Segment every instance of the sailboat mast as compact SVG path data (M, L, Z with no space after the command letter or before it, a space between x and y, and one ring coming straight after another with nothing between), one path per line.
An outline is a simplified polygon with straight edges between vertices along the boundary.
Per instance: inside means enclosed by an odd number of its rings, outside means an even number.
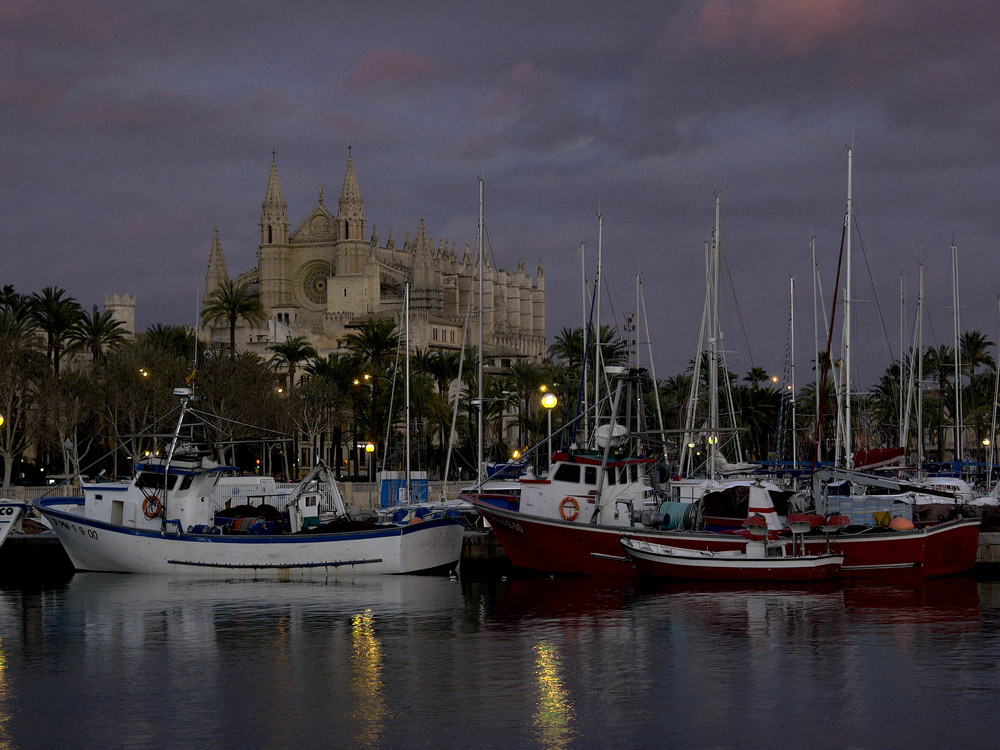
M960 314L957 249L953 241L951 245L952 273L954 357L955 401L955 440L954 459L956 464L962 460L962 448L961 433L963 420L962 415L961 382Z
M845 261L846 282L845 286L843 334L845 411L844 448L846 468L853 469L852 420L851 387L851 317L852 283L851 224L853 210L852 199L852 148L848 146L848 180L847 203L845 219L846 234Z
M598 426L599 414L596 406L600 401L600 380L602 372L602 351L601 300L602 296L603 222L603 214L599 211L597 215L599 224L598 245L598 254L595 287L595 298L596 314L595 321L596 339L594 365L594 401L595 405L594 426L595 432Z
M583 393L582 414L586 415L588 411L589 395L589 382L586 371L585 363L587 359L586 352L588 343L587 296L587 288L585 264L585 243L581 243L579 249L581 264L581 292L582 314L581 341L583 349L581 353L581 366L583 370L581 378L583 386ZM583 433L581 443L587 445L587 419L583 418L580 422Z
M899 309L900 315L899 354L899 431L899 446L906 447L906 436L904 430L904 413L906 409L905 400L908 396L905 386L905 375L903 365L903 355L906 335L905 302L905 273L900 273L900 305Z
M993 477L994 455L997 436L998 401L1000 401L1000 362L995 368L995 373L994 394L990 433L989 437L990 441L987 453L987 489L992 486ZM997 296L998 312L1000 312L1000 295Z
M716 193L715 210L715 226L713 238L712 269L712 324L710 337L711 353L710 392L710 432L709 441L710 445L709 456L711 464L711 479L715 479L718 445L719 416L718 403L718 363L719 353L718 349L719 333L719 295L718 291L719 269L721 201L720 196Z
M923 327L924 271L922 261L919 266L918 298L917 307L917 335L918 339L917 350L917 366L918 370L917 379L916 414L917 436L917 461L918 477L922 475L924 459L923 412L923 362L924 358L922 349Z
M484 290L484 181L480 177L479 182L479 212L477 237L478 241L478 299L479 303L478 326L478 346L479 350L477 379L478 383L478 400L477 425L478 441L477 464L477 486L481 487L484 481L483 473L484 465L484 382L484 344L483 340Z
M413 500L411 494L411 474L410 395L410 342L409 338L410 326L410 284L408 280L405 287L405 380L405 387L406 455L405 492L406 502L410 504Z
M815 235L812 235L810 241L812 264L813 306L814 350L815 413L818 425L821 408L821 384L819 354L819 344L817 279L818 274L816 260ZM821 441L817 439L815 458L817 463L822 460ZM817 429L817 436L821 433Z
M796 406L795 355L795 327L794 310L795 288L795 278L790 276L790 388L791 406L792 468L793 472L797 469Z

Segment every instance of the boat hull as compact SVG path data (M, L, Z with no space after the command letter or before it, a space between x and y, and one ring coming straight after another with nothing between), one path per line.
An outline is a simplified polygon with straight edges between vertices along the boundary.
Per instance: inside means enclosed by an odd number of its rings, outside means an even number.
M0 544L1 546L8 536L17 526L26 506L22 503L13 501L0 500Z
M830 554L815 556L753 559L743 554L732 557L707 557L696 555L694 551L658 545L643 545L625 547L627 556L631 559L640 575L685 580L741 582L807 582L832 580L838 576L844 559L842 555Z
M473 499L473 504L492 526L513 565L542 571L611 576L634 576L637 572L622 551L619 541L622 535L653 543L691 549L741 550L747 541L744 537L732 534L609 527L537 517L483 503ZM956 520L919 529L896 531L874 531L856 534L842 533L829 536L829 550L824 536L806 536L805 555L818 555L831 551L845 556L840 577L865 578L885 578L897 573L915 574L926 579L970 571L975 566L979 529L979 520ZM789 538L788 553L792 552Z
M350 577L364 575L419 573L454 567L460 560L464 527L452 519L437 519L404 526L388 526L374 530L292 535L206 535L150 531L115 525L91 519L49 505L39 504L39 511L49 520L76 569L93 571L236 577Z

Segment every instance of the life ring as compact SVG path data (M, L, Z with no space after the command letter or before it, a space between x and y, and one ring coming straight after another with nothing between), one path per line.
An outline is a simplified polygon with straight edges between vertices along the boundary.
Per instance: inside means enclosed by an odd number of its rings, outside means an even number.
M560 512L563 519L569 521L575 520L579 514L579 503L574 497L568 496L562 500L560 507Z
M163 511L163 507L162 503L158 497L154 495L146 497L142 506L145 517L151 520L161 515Z

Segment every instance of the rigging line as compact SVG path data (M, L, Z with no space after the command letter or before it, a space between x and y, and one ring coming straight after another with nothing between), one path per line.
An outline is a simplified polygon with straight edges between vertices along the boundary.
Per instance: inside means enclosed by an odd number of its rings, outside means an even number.
M731 270L729 266L727 257L724 255L722 259L726 269L726 273L730 283L730 288L732 293L735 306L746 346L751 370L755 366L752 353L746 332L743 319L731 274Z
M858 240L860 244L871 284L873 295L881 326L883 335L889 354L890 360L895 359L892 349L892 345L889 339L884 318L879 301L866 249L858 221L855 218L855 224L858 231Z
M835 283L835 292L833 300L833 306L829 323L829 331L826 352L824 360L820 392L821 396L820 403L820 412L817 416L816 431L816 436L812 466L812 471L816 471L821 434L822 419L826 400L825 395L827 380L830 364L830 356L832 341L836 320L836 309L839 296L836 292L839 287L844 251L847 228L847 223L846 219L842 229L842 238Z
M591 298L591 304L589 317L586 331L581 333L584 335L584 353L581 368L582 375L578 389L578 395L574 420L574 428L571 442L576 443L577 435L577 430L581 413L584 384L587 378L587 370L588 356L591 346L591 341L596 295Z
M493 279L499 287L500 282L499 273L500 269L495 256L489 236L489 231L484 220L483 225L484 241L486 246L488 246L488 254L492 261L492 273ZM506 294L502 292L499 296L505 322L509 333L510 325L510 312L507 307ZM497 311L496 290L494 290L492 311Z

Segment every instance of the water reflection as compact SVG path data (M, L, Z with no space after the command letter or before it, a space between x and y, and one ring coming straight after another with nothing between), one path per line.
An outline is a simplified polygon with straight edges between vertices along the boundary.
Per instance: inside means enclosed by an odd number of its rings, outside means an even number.
M560 674L561 669L557 649L550 643L543 641L535 646L536 664L535 673L538 683L538 702L533 724L539 732L542 746L546 748L556 750L567 747L572 739L571 723L573 719L573 706Z
M377 747L388 714L381 677L383 662L381 646L374 632L374 619L371 609L366 609L363 613L354 615L352 619L353 667L353 684L356 701L353 708L352 714L358 728L357 742L365 748Z
M11 712L10 702L6 680L6 656L4 648L3 639L0 637L0 750L8 750L13 747L7 725L9 716Z

